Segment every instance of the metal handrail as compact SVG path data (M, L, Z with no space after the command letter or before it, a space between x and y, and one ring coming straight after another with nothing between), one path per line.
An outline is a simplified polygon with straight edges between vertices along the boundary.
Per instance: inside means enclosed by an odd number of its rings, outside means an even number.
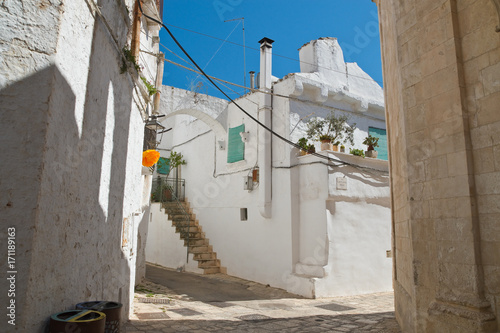
M159 178L160 182L159 186L160 186L160 198L161 208L159 209L163 208L163 204L169 202L174 202L178 205L176 206L181 209L183 213L187 218L187 246L186 263L190 262L189 261L189 249L190 243L189 245L190 235L190 214L186 211L185 207L178 198L175 193L177 193L171 185L169 185L165 180L165 185L163 182L162 178ZM163 186L164 184L169 191L170 190L172 200L167 201L166 198L163 198L163 192L162 190ZM184 184L184 179L183 181L183 186Z

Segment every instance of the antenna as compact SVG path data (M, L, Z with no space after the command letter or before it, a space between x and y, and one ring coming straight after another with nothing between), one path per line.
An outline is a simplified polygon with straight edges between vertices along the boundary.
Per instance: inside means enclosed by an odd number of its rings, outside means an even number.
M242 18L238 18L226 20L223 22L229 22L233 21L242 20L243 41L243 45L244 67L244 85L246 88L246 54L245 49L246 51L245 40L245 34L244 17L240 17ZM244 89L244 93L246 93L247 89Z

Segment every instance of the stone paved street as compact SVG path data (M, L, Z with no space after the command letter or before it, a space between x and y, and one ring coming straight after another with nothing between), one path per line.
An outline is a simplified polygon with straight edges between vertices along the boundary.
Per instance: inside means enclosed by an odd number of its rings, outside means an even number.
M147 279L136 291L134 311L124 331L128 333L201 332L333 332L341 333L350 332L401 332L394 318L393 293L380 293L368 295L311 300L260 284L221 274L211 275L199 275L188 273L181 273L156 266L147 265Z

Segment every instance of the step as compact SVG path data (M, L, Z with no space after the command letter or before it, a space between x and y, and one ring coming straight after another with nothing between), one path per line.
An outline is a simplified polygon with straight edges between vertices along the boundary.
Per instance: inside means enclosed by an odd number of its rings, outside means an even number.
M221 267L217 266L215 267L205 267L203 268L204 272L204 274L214 274L221 273Z
M185 221L189 220L192 221L196 220L194 214L188 214L190 215L183 214L179 214L171 215L173 214L168 214L168 219L174 221Z
M189 244L190 246L194 246L209 245L209 241L208 239L200 238L194 239L190 238L189 240ZM187 239L184 239L184 246L187 246Z
M212 252L213 250L211 245L202 245L200 246L190 246L189 248L189 252L192 253L203 253Z
M208 260L198 260L198 266L199 268L212 267L220 267L220 260L218 259L212 259Z
M217 254L214 252L209 252L205 253L197 253L193 255L193 259L198 261L203 260L210 260L217 259Z
M197 231L199 232L189 232L189 238L192 239L200 238L205 238L205 233L203 232ZM180 234L181 239L187 239L187 232L181 231L183 232L179 232Z
M195 225L199 225L199 222L195 219L186 220L188 219L184 220L172 220L173 224L178 225Z
M193 232L200 232L200 230L199 226L189 226L191 227L183 226L175 226L176 230L176 232L180 233Z

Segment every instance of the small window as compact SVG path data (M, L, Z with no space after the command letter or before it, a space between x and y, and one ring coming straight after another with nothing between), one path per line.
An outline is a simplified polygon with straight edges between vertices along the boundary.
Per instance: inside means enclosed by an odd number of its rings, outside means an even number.
M248 217L248 215L247 208L240 208L240 220L243 221L247 221Z

